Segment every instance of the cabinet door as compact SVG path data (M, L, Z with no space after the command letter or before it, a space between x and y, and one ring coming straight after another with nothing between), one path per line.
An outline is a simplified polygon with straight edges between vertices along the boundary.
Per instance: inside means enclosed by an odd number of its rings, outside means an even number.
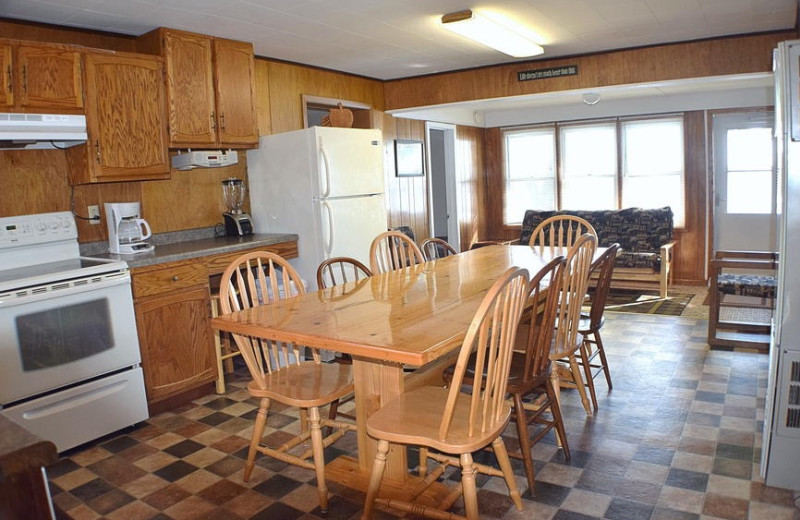
M148 401L153 402L216 380L216 370L213 341L210 326L210 298L207 284L139 299L135 304L137 324Z
M0 44L0 107L7 108L11 107L14 103L13 86L12 45Z
M166 110L163 77L163 58L158 57L91 53L86 55L85 70L85 88L89 154L88 161L92 175L88 182L103 182L127 180L143 180L169 177L168 142L166 132Z
M215 84L218 124L218 135L220 144L224 146L239 146L244 147L258 145L258 136L257 119L255 109L255 70L252 44L216 38L213 42L214 48Z
M208 145L214 145L217 141L213 83L211 38L203 35L175 32L164 32L164 53L166 60L166 71L167 91L170 119L170 146L177 148Z
M81 52L54 47L31 45L19 45L17 53L18 95L18 105L27 111L42 110L56 110L83 109L83 94L81 74Z

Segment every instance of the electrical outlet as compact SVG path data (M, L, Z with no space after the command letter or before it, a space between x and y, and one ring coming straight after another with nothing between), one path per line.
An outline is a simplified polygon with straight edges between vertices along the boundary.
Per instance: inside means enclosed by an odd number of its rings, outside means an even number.
M99 205L88 205L88 217L91 219L89 224L96 225L100 223L100 210Z

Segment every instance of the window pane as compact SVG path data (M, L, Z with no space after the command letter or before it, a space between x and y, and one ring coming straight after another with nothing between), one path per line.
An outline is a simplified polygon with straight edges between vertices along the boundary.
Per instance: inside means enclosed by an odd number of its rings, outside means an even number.
M684 206L683 202L684 198L682 178L678 175L668 175L657 177L649 177L643 176L626 178L623 194L623 207L657 208L670 206L673 212L673 222L676 226L685 222Z
M743 129L732 129L727 132L727 164L728 170L737 170L741 171L752 170L772 170L773 164L773 148L771 128L747 128Z
M562 182L563 193L562 200L562 208L565 210L586 210L615 209L615 189L616 181L615 177L579 177L577 178L564 179Z
M626 176L656 176L683 171L683 135L682 126L679 120L670 121L650 121L628 122L623 124L624 161Z
M553 180L527 180L529 181L513 182L507 184L506 195L506 201L504 209L504 220L506 224L516 224L521 223L524 213L528 209L551 210L555 209L555 192Z
M727 177L727 213L750 214L768 214L772 212L772 171L729 171Z
M561 153L564 178L594 175L614 176L616 172L616 160L617 150L616 145L615 126L611 124L601 124L603 125L573 126L562 128L561 133Z
M515 179L535 177L552 177L554 169L553 140L553 135L552 131L545 133L508 134L507 139L507 157L508 163L507 170L509 179Z

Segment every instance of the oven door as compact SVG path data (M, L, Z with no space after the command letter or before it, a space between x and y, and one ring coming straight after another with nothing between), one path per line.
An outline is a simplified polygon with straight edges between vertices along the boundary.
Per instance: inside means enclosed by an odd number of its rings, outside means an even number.
M19 293L0 299L0 383L0 405L3 406L140 363L140 357L131 290L129 272L121 272L53 284Z

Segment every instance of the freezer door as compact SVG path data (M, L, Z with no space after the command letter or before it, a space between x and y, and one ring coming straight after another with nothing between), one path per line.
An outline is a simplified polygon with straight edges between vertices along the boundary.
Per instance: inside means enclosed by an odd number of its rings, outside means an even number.
M352 257L369 266L369 250L373 238L387 229L387 216L384 195L376 195L364 197L322 200L317 203L322 225L323 250L325 259L340 256Z
M315 180L317 184L315 198L328 198L345 197L379 193L385 193L385 183L383 165L383 144L380 130L370 129L352 129L315 127L318 167L318 175Z

